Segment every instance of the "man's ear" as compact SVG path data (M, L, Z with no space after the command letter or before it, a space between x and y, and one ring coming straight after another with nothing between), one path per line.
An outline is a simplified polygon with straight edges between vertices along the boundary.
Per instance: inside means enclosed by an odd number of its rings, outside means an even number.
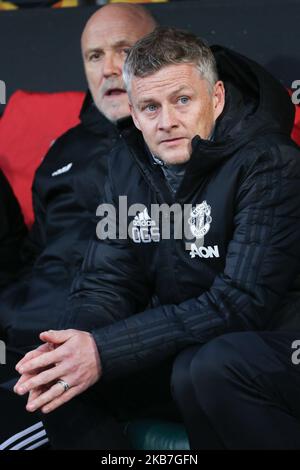
M129 106L131 115L134 123L137 128L137 129L141 130L135 111L133 106L129 101Z
M225 90L223 81L218 80L214 86L213 93L214 113L214 118L215 120L219 117L223 110L225 105Z

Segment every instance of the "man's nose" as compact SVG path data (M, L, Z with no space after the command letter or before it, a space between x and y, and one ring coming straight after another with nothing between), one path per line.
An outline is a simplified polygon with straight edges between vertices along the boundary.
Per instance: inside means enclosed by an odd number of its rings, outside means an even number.
M122 70L122 67L117 59L116 55L112 53L105 55L104 59L103 70L103 74L105 78L109 77L113 75L120 75Z
M168 131L175 127L179 126L178 125L176 114L176 111L171 107L173 106L162 106L159 121L159 128L162 130Z

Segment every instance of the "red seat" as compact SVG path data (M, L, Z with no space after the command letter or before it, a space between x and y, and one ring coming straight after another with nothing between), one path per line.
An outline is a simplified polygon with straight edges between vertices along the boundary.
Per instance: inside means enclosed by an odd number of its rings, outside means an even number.
M11 97L6 107L0 123L0 166L9 181L20 204L23 212L26 224L30 226L33 221L33 215L31 189L34 173L44 157L53 141L67 130L80 122L78 117L84 96L83 92L43 93L17 91Z

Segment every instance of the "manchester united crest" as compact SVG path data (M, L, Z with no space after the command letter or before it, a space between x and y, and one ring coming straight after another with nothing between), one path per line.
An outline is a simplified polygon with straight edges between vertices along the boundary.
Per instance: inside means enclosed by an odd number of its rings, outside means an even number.
M210 246L204 246L204 239L205 235L209 232L212 221L211 210L211 206L205 201L201 202L203 203L197 205L191 209L190 216L188 219L188 223L192 234L195 238L195 242L187 246L191 258L199 257L202 258L218 258L220 257L218 245Z
M211 206L206 203L208 202L204 201L200 204L198 204L192 208L190 216L188 220L190 227L191 233L198 239L204 238L204 237L208 232L210 228L210 225L212 221L211 212Z

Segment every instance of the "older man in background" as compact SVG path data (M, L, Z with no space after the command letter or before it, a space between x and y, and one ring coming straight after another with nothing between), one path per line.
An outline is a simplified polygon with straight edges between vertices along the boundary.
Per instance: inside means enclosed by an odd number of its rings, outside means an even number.
M155 27L155 21L147 10L137 5L115 4L102 7L89 19L84 29L81 40L82 56L89 89L80 115L81 123L58 139L52 147L37 171L33 187L35 222L26 245L24 269L25 273L21 280L4 291L0 298L0 339L4 339L11 349L7 351L7 365L0 368L0 391L3 410L8 413L9 419L3 419L0 434L0 449L13 448L17 444L20 449L43 445L47 439L44 435L43 424L35 417L23 412L23 406L18 407L10 391L15 377L14 366L26 350L40 343L39 333L45 329L58 327L74 275L81 264L88 241L94 232L94 220L96 208L102 200L107 167L107 158L112 148L120 140L120 134L125 133L133 126L127 96L122 77L122 67L129 50L136 41ZM25 436L23 440L13 436L21 432Z

